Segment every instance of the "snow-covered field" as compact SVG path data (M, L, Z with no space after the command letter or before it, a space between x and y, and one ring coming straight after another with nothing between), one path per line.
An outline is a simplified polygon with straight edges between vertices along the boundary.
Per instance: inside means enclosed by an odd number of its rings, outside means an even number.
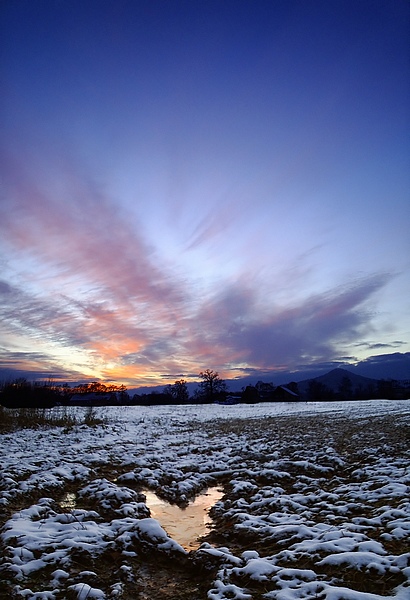
M101 598L199 600L295 600L299 599L340 600L410 599L410 452L409 445L410 401L375 401L362 402L270 404L219 406L98 408L108 422L103 425L16 431L1 435L0 507L3 514L2 530L1 597L56 600ZM213 527L199 549L189 553L150 516L142 490L148 489L182 506L209 487L219 486L224 494L211 511Z

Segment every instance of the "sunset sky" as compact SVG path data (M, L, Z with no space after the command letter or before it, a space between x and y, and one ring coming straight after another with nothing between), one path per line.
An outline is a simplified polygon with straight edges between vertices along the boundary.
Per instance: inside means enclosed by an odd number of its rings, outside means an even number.
M286 371L301 372L315 364L352 364L376 355L410 351L410 264L409 55L410 5L407 0L7 0L1 3L1 70L0 329L0 368L68 381L99 379L134 386L166 383L180 378L197 379L200 371L211 367L227 378Z

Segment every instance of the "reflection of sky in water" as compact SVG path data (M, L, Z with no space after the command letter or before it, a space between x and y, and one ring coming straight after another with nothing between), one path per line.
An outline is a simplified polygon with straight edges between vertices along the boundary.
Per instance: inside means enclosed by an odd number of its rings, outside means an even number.
M172 538L180 544L187 550L193 550L199 547L198 538L205 535L208 531L207 525L211 522L208 512L211 507L223 497L223 492L216 487L207 489L207 492L197 497L194 502L190 503L187 507L182 509L176 505L172 505L159 498L156 494L151 491L145 490L143 492L146 497L146 503L151 512L151 517L157 519L168 534Z
M60 507L67 510L71 510L75 508L76 506L76 494L71 492L67 492L64 496L62 500L60 502Z

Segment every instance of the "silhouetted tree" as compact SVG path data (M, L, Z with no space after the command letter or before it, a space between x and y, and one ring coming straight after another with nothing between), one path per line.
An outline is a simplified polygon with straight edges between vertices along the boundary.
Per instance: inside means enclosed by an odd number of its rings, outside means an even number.
M334 395L332 391L326 385L319 381L314 380L310 380L308 384L307 396L309 401L313 401L332 400Z
M225 381L220 378L218 372L208 369L199 373L199 375L202 379L197 390L196 389L195 397L199 400L205 402L212 402L225 396L227 388Z
M354 399L358 400L365 399L365 391L362 384L358 384L355 389L354 392Z
M377 398L395 399L394 380L388 380L382 379L377 381Z
M88 393L101 394L118 393L120 394L125 393L127 390L126 386L122 384L121 385L111 384L106 384L96 381L88 383L80 384L70 389L71 393L80 394L90 394Z
M353 392L352 383L349 377L345 376L344 376L340 382L338 389L339 394L342 400L348 400L352 398L353 396Z
M243 391L242 396L242 401L245 403L255 403L259 402L259 395L258 391L255 386L247 385Z
M181 404L187 403L189 400L189 395L186 381L182 379L183 380L177 380L173 385L169 385L164 389L164 393L168 394L174 403Z
M32 383L23 378L19 378L11 382L5 384L1 392L0 401L2 405L11 408L34 407L51 407L60 401L61 396L55 387L50 384L42 383Z

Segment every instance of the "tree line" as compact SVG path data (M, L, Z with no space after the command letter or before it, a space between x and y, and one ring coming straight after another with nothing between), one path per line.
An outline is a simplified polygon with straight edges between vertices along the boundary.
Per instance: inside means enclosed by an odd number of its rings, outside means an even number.
M185 404L189 402L210 403L221 401L226 397L227 387L225 381L220 378L218 372L208 369L199 373L200 381L194 395L190 397L186 379L177 380L174 384L166 386L162 393L136 394L131 397L125 385L106 384L96 381L76 385L71 387L68 383L58 384L50 380L46 382L30 382L24 378L19 378L11 382L3 383L0 390L0 404L8 408L27 407L52 407L56 405L100 405L114 405Z
M82 403L86 404L88 402L81 402L81 398L86 399L93 395L96 405L100 397L101 404L110 404L109 400L114 404L118 404L122 401L126 401L129 397L125 385L106 384L96 381L88 383L80 384L70 387L68 383L58 384L51 380L44 382L30 382L24 378L18 378L11 382L3 383L0 390L0 404L8 408L27 407L35 407L46 408L58 405L69 405L74 404L73 399L79 398L78 404Z
M344 377L335 391L316 379L310 380L304 393L299 392L297 382L291 382L283 386L276 386L259 382L254 386L245 386L240 392L232 393L228 392L226 382L220 377L218 372L210 369L199 372L200 381L192 396L189 393L187 380L181 379L164 387L164 391L130 395L125 385L107 384L95 381L71 386L67 383L57 384L52 381L32 383L22 378L3 384L0 388L0 404L8 408L27 407L51 407L57 405L136 405L182 404L195 403L201 404L220 403L250 403L280 401L302 401L362 400L382 398L391 399L408 398L409 389L394 380L375 380L364 387L360 385L354 388L349 377Z

